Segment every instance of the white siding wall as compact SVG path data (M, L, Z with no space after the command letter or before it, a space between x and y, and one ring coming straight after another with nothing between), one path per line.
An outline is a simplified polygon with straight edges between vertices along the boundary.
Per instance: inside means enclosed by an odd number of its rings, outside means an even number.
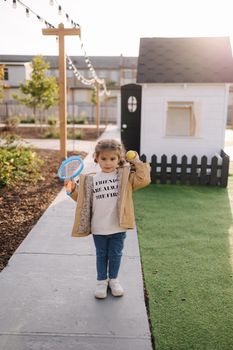
M164 154L170 158L175 153L179 158L186 153L189 161L191 156L195 154L199 158L203 155L211 157L220 151L223 147L227 112L228 92L228 85L224 84L214 84L210 85L206 84L200 85L169 84L165 85L146 84L142 88L142 104L141 137L141 154L145 154L150 158L154 153L159 157ZM176 137L166 136L166 110L168 101L194 101L198 110L196 136L184 136Z

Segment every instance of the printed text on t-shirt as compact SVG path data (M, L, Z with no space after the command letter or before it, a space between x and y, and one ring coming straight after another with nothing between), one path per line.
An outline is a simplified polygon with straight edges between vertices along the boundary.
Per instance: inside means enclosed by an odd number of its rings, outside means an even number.
M95 184L93 192L95 196L96 199L103 199L108 198L117 197L118 193L118 186L117 179L107 179L105 180L95 181Z

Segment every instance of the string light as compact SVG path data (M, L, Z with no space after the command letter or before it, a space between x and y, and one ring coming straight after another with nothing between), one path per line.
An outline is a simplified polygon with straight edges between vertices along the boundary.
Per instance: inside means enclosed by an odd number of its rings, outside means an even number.
M93 85L95 84L95 80L93 79L86 79L77 69L73 63L71 58L67 55L66 56L68 63L69 69L72 69L74 74L77 78L79 80L85 85Z
M51 28L55 28L52 24L47 21L42 17L39 15L29 7L24 4L21 0L13 0L13 4L17 2L26 9L26 16L29 17L31 12L40 22L44 22L47 27Z
M42 18L39 16L37 16L38 20L41 22L45 21L42 19L44 18Z
M106 86L105 81L104 79L99 79L90 60L87 55L86 51L85 51L83 43L80 37L79 38L81 42L81 47L83 51L85 59L85 61L94 79L101 85L103 85L105 93L108 94L110 94L107 90ZM59 0L55 0L55 1L58 6L59 10L59 15L63 11L67 19L68 22L69 20L69 15L65 12L63 10L61 6L58 1ZM70 22L72 26L76 27L76 26L80 27L79 24L75 23L71 18ZM84 80L85 82L85 79Z
M79 38L81 43L81 47L84 53L85 59L85 61L91 73L93 78L89 79L85 78L77 69L68 55L66 55L69 65L69 69L73 69L72 70L74 74L81 83L91 86L95 86L96 82L101 86L102 86L105 94L109 96L110 92L107 89L104 79L99 79L89 58L84 48L83 42L82 42L80 36ZM31 12L40 22L44 22L46 26L47 27L51 28L55 28L55 26L54 26L42 17L40 16L34 11L29 7L24 4L21 0L13 0L13 7L16 8L17 6L17 2L21 5L26 9L26 16L29 17ZM57 0L55 0L58 6L59 11L59 15L61 11L62 13L62 8L58 3ZM76 28L76 26L80 27L79 24L75 23L72 19L71 22ZM54 5L54 0L50 0L50 5ZM69 16L66 12L66 17L68 21ZM56 37L56 40L58 40L58 37Z
M61 15L62 15L63 12L65 16L66 17L67 21L71 23L71 26L75 27L79 27L81 26L72 19L71 18L68 13L64 11L62 7L57 0L50 0L50 6L52 1L52 5L54 4L54 1L58 7L58 14Z

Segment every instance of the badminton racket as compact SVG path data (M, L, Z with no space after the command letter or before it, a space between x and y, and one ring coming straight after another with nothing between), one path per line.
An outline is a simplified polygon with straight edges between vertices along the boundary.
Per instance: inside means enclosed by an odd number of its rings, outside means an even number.
M66 192L69 196L72 192L73 182L74 178L78 176L82 171L84 166L82 158L78 156L71 156L62 162L58 170L57 176L62 180L70 179L68 180L71 180L67 183L66 188Z

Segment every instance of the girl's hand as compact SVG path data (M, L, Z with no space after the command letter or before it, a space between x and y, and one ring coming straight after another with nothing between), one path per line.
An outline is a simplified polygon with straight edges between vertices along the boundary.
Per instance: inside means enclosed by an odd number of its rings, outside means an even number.
M137 152L135 150L135 157L132 159L127 159L127 161L133 164L140 162L141 162L139 158L139 156Z
M74 190L75 186L75 185L74 181L69 179L65 179L64 181L64 185L66 189L67 192L72 192Z
M73 182L69 179L65 179L64 182L64 186L66 186L69 182Z

